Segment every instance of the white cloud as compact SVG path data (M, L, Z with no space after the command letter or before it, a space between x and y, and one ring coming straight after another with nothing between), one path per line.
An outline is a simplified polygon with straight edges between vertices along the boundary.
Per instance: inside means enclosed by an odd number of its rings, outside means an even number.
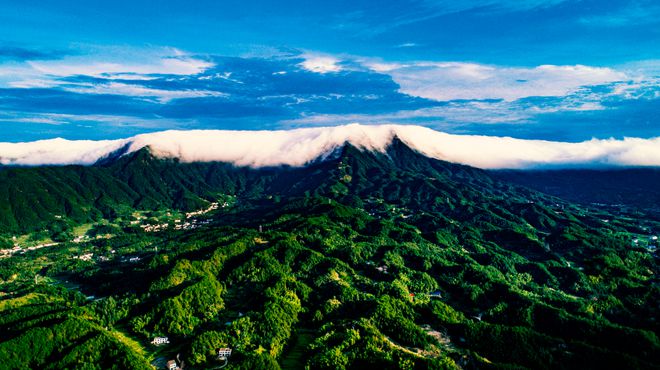
M38 73L44 75L63 77L69 76L80 75L99 77L111 77L116 76L140 79L140 75L159 74L182 75L193 75L198 74L213 66L211 62L191 56L177 49L169 48L159 48L151 50L145 50L133 49L121 51L119 55L111 55L105 54L113 50L105 51L99 55L71 56L60 60L40 61L27 61L28 66Z
M404 43L396 45L395 47L398 48L410 48L420 46L416 43L410 42L406 43Z
M401 139L417 149L422 153L430 157L487 169L506 168L526 168L606 165L611 166L660 166L660 137L650 139L628 138L621 140L610 139L602 140L594 139L587 141L575 143L517 139L508 137L497 137L470 135L450 135L419 127L411 127L401 132L397 132Z
M452 135L417 126L386 125L366 126L353 124L344 126L300 129L284 131L228 131L214 130L168 131L139 135L129 139L106 141L72 141L57 139L23 143L0 143L0 163L24 165L80 163L90 164L127 144L132 152L148 146L158 157L176 157L185 162L216 161L232 163L236 165L257 167L285 165L302 166L320 157L324 157L347 141L364 150L384 151L395 136L417 151L432 158L484 168L519 168L608 165L613 166L660 166L660 137L649 139L634 138L599 140L595 139L578 143L557 142L471 135Z
M26 143L0 143L0 164L7 165L36 165L51 164L55 165L76 164L93 164L101 158L119 149L126 144L129 140L108 140L104 141L78 140L73 140L56 139L44 140Z
M400 91L410 95L440 101L464 99L503 99L509 101L532 96L562 96L572 93L585 86L597 85L629 80L632 78L625 73L608 68L579 65L569 66L543 65L534 67L507 67L459 62L427 62L393 63L366 60L361 63L376 72L389 74L400 87Z
M154 99L161 103L166 103L174 99L189 98L212 97L227 97L228 94L216 91L200 90L168 90L148 88L140 85L127 84L123 83L112 82L101 84L78 84L73 87L63 87L64 90L80 93L95 94L107 94L127 96L142 97L149 99Z
M342 61L335 57L327 55L318 54L310 53L302 54L302 58L304 58L303 62L299 63L299 66L306 70L322 74L332 72L338 72L342 70L342 67L338 64Z

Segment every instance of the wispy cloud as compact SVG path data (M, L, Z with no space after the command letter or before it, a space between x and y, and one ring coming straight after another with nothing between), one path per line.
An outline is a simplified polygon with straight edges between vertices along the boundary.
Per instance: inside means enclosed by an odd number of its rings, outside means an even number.
M150 100L154 100L161 103L166 103L174 99L210 97L226 97L230 95L218 91L200 90L173 90L155 89L133 84L114 82L101 84L79 84L72 87L66 86L62 88L65 90L79 93L90 94L106 94L127 96L140 97Z
M575 99L560 99L548 102L519 101L515 102L499 101L453 101L437 106L412 110L402 110L391 112L375 114L309 114L298 118L280 121L281 127L299 127L337 125L354 123L365 124L400 124L423 123L428 126L446 129L453 129L469 124L489 125L494 124L521 124L533 122L533 118L539 115L551 113L564 112L598 111L607 109L598 102Z
M579 22L584 25L600 27L618 27L634 25L638 26L644 24L659 23L658 17L660 14L660 6L654 4L634 2L631 2L624 7L615 11L611 11L599 14L590 14L579 18Z
M73 114L51 113L46 112L32 113L4 111L0 113L0 122L8 122L31 123L60 126L65 125L98 124L119 128L126 127L148 129L182 129L192 126L196 121L187 119L170 119L159 117L148 117L150 118L122 115L94 114Z
M442 0L422 0L422 3L428 7L444 13L452 13L470 10L493 11L525 11L535 9L549 8L565 2L568 0L464 0L460 1Z
M379 20L381 22L374 23L371 18L371 12L355 12L340 18L337 28L342 29L351 29L362 36L369 38L387 33L399 28L406 27L438 18L448 16L458 16L468 13L472 16L498 16L508 13L519 13L533 11L545 10L567 2L569 0L463 0L459 1L449 0L412 0L403 2L401 7L389 7L396 9L388 18Z

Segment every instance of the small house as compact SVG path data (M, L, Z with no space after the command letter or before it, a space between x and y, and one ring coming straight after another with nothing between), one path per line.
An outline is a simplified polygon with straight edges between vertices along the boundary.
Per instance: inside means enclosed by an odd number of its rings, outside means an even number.
M217 348L218 358L228 358L230 355L231 357L232 350L231 348L219 348L218 350Z
M429 293L429 296L432 297L438 298L442 298L442 292L440 291L436 291Z
M177 370L178 368L177 364L175 360L169 360L166 365L166 369L171 370Z

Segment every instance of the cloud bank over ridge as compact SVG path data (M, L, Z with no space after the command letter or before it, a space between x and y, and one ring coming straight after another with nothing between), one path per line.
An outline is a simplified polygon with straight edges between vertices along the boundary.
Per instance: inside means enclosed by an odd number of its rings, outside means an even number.
M184 162L203 162L216 161L232 163L238 166L262 167L283 165L302 166L319 158L324 158L346 142L364 150L383 152L396 136L410 147L429 157L486 169L513 168L539 168L619 166L660 166L660 137L647 139L635 138L592 140L575 143L474 135L453 135L418 126L396 125L380 125L370 126L351 124L342 126L272 131L248 131L214 130L165 131L139 135L126 139L97 141L56 139L17 143L0 143L0 165L54 165L77 164L89 165L123 148L127 148L129 153L149 146L154 155L163 158L178 158Z

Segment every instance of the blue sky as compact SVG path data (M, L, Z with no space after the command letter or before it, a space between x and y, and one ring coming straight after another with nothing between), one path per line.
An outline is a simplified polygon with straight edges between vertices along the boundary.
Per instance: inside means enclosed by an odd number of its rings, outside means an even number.
M0 1L0 141L23 141L60 137L71 139L107 139L168 129L216 128L229 129L268 129L334 125L357 122L367 124L390 123L417 124L452 133L479 134L566 141L629 136L646 138L660 136L660 2L649 0L519 0L515 1L493 0L446 1L442 0L292 2L288 1L94 1Z

